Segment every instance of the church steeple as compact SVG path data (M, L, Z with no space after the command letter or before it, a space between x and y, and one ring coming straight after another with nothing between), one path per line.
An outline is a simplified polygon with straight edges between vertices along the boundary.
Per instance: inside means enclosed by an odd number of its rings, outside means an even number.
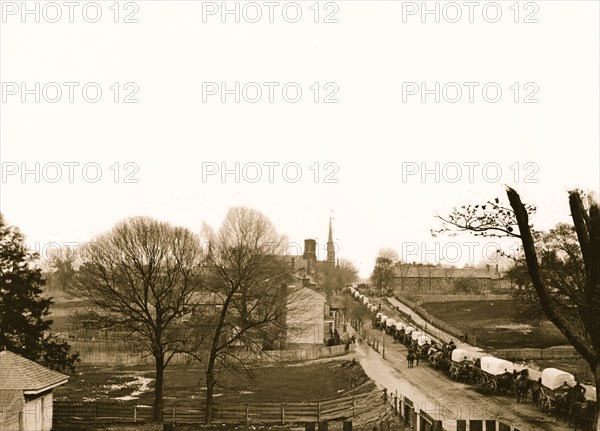
M333 267L335 267L336 262L335 253L335 246L333 240L332 227L332 223L331 218L330 216L329 225L328 239L327 246L327 263Z

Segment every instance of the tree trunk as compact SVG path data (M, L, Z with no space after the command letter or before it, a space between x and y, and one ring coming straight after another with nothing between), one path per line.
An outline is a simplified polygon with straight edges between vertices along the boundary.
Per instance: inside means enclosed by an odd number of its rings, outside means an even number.
M595 405L595 411L592 417L592 421L591 428L593 430L600 431L600 422L599 418L600 414L600 371L600 363L598 363L592 368L593 374L596 390L597 399Z
M215 382L214 375L214 362L208 364L206 381L207 387L206 403L206 407L205 420L206 424L211 424L212 420L213 400L213 395Z
M159 423L162 422L163 416L162 417L163 397L163 387L164 365L164 354L155 355L156 375L155 389L154 412L154 421Z

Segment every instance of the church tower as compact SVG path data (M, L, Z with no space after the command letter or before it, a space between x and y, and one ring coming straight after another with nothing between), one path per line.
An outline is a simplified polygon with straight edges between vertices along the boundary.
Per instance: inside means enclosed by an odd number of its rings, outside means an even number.
M329 223L329 227L327 247L326 249L327 251L327 259L326 261L328 266L334 268L336 264L335 251L335 245L333 241L332 226L331 218L330 217Z

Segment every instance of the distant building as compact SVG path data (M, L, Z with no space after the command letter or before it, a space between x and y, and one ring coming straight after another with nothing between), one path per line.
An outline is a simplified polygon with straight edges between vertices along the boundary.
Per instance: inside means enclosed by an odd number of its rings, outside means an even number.
M54 371L9 351L0 351L0 431L48 431L52 430L53 412L53 388L66 383L69 377L61 373Z
M439 265L420 264L412 263L413 264L397 262L394 268L394 291L399 292L444 293L452 293L455 289L455 281L460 278L475 279L477 293L483 293L495 289L506 287L506 283L502 276L495 266L488 266L485 268L463 268L447 267Z

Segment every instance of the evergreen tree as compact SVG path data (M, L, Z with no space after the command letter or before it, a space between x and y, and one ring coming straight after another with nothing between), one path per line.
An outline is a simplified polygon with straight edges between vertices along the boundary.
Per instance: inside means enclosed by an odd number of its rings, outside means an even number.
M73 371L75 364L79 361L78 354L69 354L70 346L65 342L61 342L49 332L53 320L47 319L49 308L53 303L51 298L41 298L44 280L40 269L34 268L33 264L37 258L37 254L27 250L23 236L17 228L6 224L3 216L0 212L0 350L9 350L50 368L62 371Z

